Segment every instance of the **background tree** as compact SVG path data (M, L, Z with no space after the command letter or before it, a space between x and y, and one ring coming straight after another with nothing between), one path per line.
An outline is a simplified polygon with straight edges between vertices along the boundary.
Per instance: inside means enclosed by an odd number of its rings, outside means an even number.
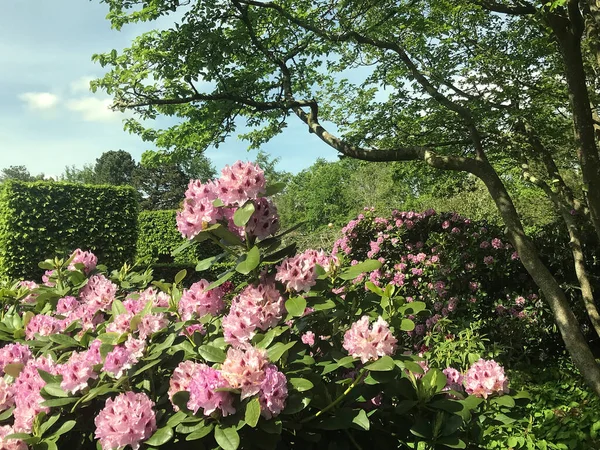
M22 165L17 166L10 166L1 170L0 175L0 182L8 180L30 181L43 180L44 178L44 174L40 174L36 176L31 175L28 169Z
M108 151L103 153L100 157L96 159L96 163L94 167L95 181L97 184L128 185L132 184L133 173L137 166L137 164L131 155L122 149L117 151Z
M75 165L70 166L66 166L64 173L60 177L61 180L69 182L87 184L97 184L97 178L95 170L93 165L89 164L85 164L81 169L76 167Z
M172 29L144 34L120 55L115 52L95 56L95 60L113 69L93 86L114 95L116 108L135 110L142 121L163 114L178 116L180 124L165 130L146 130L140 120L129 120L125 127L182 156L191 142L200 150L231 135L243 115L256 130L245 135L255 147L284 130L290 115L302 121L313 134L337 152L352 158L373 161L419 161L436 169L469 173L484 183L506 227L507 236L552 309L567 349L589 385L600 395L600 371L559 282L547 268L525 230L508 188L519 167L525 180L548 196L567 226L583 300L594 328L600 333L600 319L589 283L581 243L581 224L590 222L600 237L600 162L595 133L596 96L594 85L599 58L595 0L542 1L451 0L370 1L290 0L272 1L232 0L220 2L200 1L185 5L180 24ZM178 9L171 1L105 0L110 8L109 18L117 29L129 22L154 19ZM324 128L326 119L336 124L341 138ZM568 173L580 173L574 184L569 184Z

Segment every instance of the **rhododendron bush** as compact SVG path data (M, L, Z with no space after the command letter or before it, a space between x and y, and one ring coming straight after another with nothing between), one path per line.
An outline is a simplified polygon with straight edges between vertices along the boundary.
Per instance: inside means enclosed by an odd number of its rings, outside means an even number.
M222 254L200 262L197 271L207 270L215 261L233 259L234 267L212 283L202 279L185 289L180 284L186 273L178 273L173 283L151 282L149 273L135 273L128 266L109 275L90 252L78 250L67 259L41 262L40 267L48 271L41 282L21 281L0 291L4 306L0 323L0 421L0 448L155 448L258 449L387 448L454 448L462 448L479 440L485 427L510 421L511 409L525 394L509 395L508 381L502 367L492 360L477 360L466 371L456 367L431 367L429 362L415 354L407 336L430 315L427 302L417 296L409 301L400 282L370 276L383 268L375 253L344 267L342 256L312 249L296 255L294 244L282 248L276 209L266 196L277 190L267 188L262 170L253 164L239 162L223 169L221 178L207 183L191 181L176 224L191 245L209 239L224 250ZM234 284L230 281L234 273L246 276L246 282ZM374 295L364 299L365 282Z
M453 213L438 214L431 210L422 213L394 211L390 218L378 217L372 208L365 208L365 212L345 226L333 249L334 254L351 264L367 258L377 259L382 266L359 276L352 282L358 286L366 285L362 297L368 296L369 290L380 296L383 287L390 284L409 302L424 302L429 312L413 318L416 328L401 335L403 341L418 351L430 350L438 338L455 339L459 331L475 323L496 345L503 349L506 361L538 361L563 350L562 341L556 333L552 313L539 297L537 288L519 261L519 256L498 229L484 223L477 223Z

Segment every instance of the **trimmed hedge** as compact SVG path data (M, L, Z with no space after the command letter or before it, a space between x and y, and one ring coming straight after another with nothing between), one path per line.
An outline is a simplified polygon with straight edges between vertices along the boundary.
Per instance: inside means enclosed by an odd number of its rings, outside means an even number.
M176 226L176 210L157 210L155 211L141 211L138 221L137 261L152 264L156 263L167 264L181 264L194 265L198 261L222 252L219 247L211 242L205 241L190 247L173 257L172 252L185 242Z
M95 186L58 182L24 182L11 180L5 182L0 189L0 271L3 275L14 278L38 278L43 272L37 265L38 261L68 254L77 248L93 251L104 264L112 268L120 267L124 262L133 262L137 237L138 204L136 191L132 187Z

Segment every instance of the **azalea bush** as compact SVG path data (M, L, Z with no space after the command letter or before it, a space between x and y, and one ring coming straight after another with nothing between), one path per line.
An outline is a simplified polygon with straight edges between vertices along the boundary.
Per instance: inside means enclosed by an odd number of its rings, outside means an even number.
M208 240L224 251L198 263L197 271L209 270L213 264L234 261L214 282L201 279L187 288L181 285L186 273L178 273L171 283L152 281L150 272L138 273L126 266L109 274L92 253L79 250L66 259L47 260L39 265L47 271L41 282L18 281L0 290L3 306L0 319L0 395L0 448L117 448L285 449L402 448L424 449L465 448L483 440L487 428L512 420L517 403L526 402L526 393L511 393L504 369L492 359L475 358L468 367L436 367L414 353L410 333L432 314L426 300L414 295L410 301L399 283L363 282L385 265L369 255L349 266L337 255L311 249L297 255L294 244L281 248L281 239L290 230L280 232L276 209L268 198L279 186L267 187L262 170L256 165L240 162L224 168L219 179L209 182L191 181L181 210L177 216L177 227L190 246Z
M485 223L472 221L453 213L436 214L432 209L423 213L394 211L390 218L378 217L373 209L367 207L364 212L345 226L333 249L334 253L351 265L366 258L374 258L381 262L381 267L357 277L353 282L358 286L366 285L361 297L368 297L370 291L379 296L382 286L393 285L409 302L418 301L425 303L430 313L411 318L416 324L415 329L402 335L404 342L421 352L434 351L435 343L453 341L457 347L465 343L464 330L473 329L476 336L485 335L497 348L496 354L502 354L506 363L539 363L563 351L562 341L556 332L552 313L541 299L537 288L521 264L517 253L503 237L500 229ZM462 357L463 366L473 362L465 358L466 352L457 352L456 358Z

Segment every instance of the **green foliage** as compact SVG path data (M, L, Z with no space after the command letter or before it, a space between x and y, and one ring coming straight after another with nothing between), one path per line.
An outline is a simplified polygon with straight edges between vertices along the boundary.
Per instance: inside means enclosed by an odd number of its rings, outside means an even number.
M176 227L176 210L160 210L158 211L141 211L138 220L138 227L137 252L136 257L138 261L146 263L174 263L192 265L201 260L221 252L216 245L209 241L205 241L198 245L188 247L173 257L172 252L186 242Z
M37 176L31 175L28 169L22 165L17 166L10 166L1 170L0 175L0 183L8 180L29 181L43 180L45 175L41 174Z
M98 255L111 267L117 267L134 258L137 235L137 197L133 188L100 186L96 187L65 183L6 181L0 192L0 269L4 275L9 277L24 276L31 278L40 275L40 270L34 261L41 257L50 258L57 254L67 253L79 248L92 251Z
M131 185L132 181L133 173L137 165L131 155L122 149L117 151L108 151L103 153L100 157L96 159L96 163L94 167L95 177L96 184L127 185Z

